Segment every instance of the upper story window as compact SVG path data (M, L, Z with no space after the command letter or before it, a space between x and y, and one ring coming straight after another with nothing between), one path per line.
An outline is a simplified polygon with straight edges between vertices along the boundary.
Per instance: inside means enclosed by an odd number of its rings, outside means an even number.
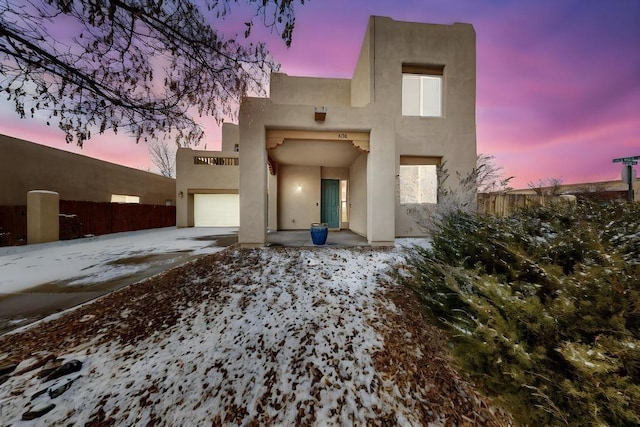
M403 65L402 96L402 115L407 116L442 117L443 105L443 73L444 67L440 66L421 66Z

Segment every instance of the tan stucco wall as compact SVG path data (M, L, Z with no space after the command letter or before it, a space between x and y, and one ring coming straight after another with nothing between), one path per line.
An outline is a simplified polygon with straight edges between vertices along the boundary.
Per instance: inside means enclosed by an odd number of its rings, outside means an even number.
M216 157L239 158L239 152L228 152L197 150L193 150L189 148L178 148L176 155L176 191L175 195L176 205L176 226L181 227L194 227L194 199L193 194L200 193L209 193L207 194L237 192L239 187L239 166L201 165L194 164L194 157Z
M221 152L231 152L235 151L235 145L239 143L239 128L237 124L229 123L224 122L222 126L222 131Z
M264 122L251 119L260 115L263 107L258 103L254 103L252 99L247 99L241 105L239 115L241 148L240 175L239 185L240 197L240 227L238 235L239 243L245 246L263 246L266 240L268 209L267 194L267 156L265 146L265 138L266 134Z
M349 180L349 168L331 167L321 167L321 179L328 179Z
M348 79L339 79L321 78L289 76L282 73L275 73L271 75L270 86L270 98L274 103L279 104L312 105L320 107L323 106L336 106L338 105L347 106L351 105L351 81Z
M284 165L279 168L278 211L278 230L291 230L308 229L311 223L320 222L321 168L312 166L292 166Z
M371 35L375 26L373 17L371 17L367 28L364 35L363 41L354 73L352 78L351 87L351 105L355 107L364 107L372 101L373 91L373 50L371 47L372 39Z
M396 192L395 183L396 170L395 163L390 160L396 158L396 146L392 143L394 132L392 125L388 119L380 115L376 126L371 131L370 142L371 150L367 156L367 236L370 245L392 245L395 237L395 206L394 201Z
M241 217L240 244L263 245L267 211L265 207L266 177L265 129L283 129L369 132L370 152L357 160L350 168L351 206L350 228L366 236L372 245L391 245L396 236L415 234L415 225L399 202L396 189L400 155L442 157L452 177L469 174L475 165L476 156L475 105L475 30L469 24L440 25L400 22L380 17L371 17L350 89L350 106L319 101L335 83L334 79L307 79L276 75L271 99L248 98L242 104L239 118L242 153L240 188ZM444 65L444 117L402 117L402 68L403 64ZM322 103L328 106L325 122L314 121L314 106ZM457 185L453 178L446 184L456 191ZM285 197L280 184L277 199Z
M0 135L0 205L26 205L28 191L39 189L58 192L61 200L70 200L104 202L110 202L112 194L139 196L141 204L150 204L165 205L167 200L175 201L175 180L155 174L48 147L8 136Z
M366 181L367 159L367 154L363 153L355 160L350 169L349 183L350 189L350 196L349 200L350 206L350 220L349 225L351 230L363 236L366 236L367 230L367 192Z

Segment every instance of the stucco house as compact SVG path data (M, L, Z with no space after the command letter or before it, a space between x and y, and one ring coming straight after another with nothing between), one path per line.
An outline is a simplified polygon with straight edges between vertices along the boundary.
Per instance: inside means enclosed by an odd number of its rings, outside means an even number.
M220 151L195 150L188 148L178 148L176 156L176 226L181 227L206 226L239 226L239 152L238 126L230 123L224 123L222 127L222 146Z
M395 237L420 235L421 231L408 211L411 206L437 202L437 166L445 163L450 174L468 174L476 164L475 94L476 90L475 31L470 24L443 25L394 21L385 17L370 17L355 70L351 79L300 77L272 74L269 98L247 98L242 102L237 127L223 127L223 151L217 153L180 150L178 154L177 196L178 226L197 225L199 199L207 194L235 194L239 205L239 242L245 246L261 246L267 242L267 230L306 229L313 222L327 222L332 229L347 229L366 237L372 246L393 245ZM238 180L237 193L229 182L214 177L216 173ZM214 158L238 159L239 165L230 165Z

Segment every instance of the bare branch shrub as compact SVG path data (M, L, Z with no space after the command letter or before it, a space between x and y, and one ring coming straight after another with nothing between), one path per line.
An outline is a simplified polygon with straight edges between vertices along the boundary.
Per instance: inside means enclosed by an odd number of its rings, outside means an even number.
M537 195L542 196L556 196L560 195L561 191L560 192L563 180L562 178L552 177L543 179L539 179L536 183L530 182L528 184L528 188L532 189Z

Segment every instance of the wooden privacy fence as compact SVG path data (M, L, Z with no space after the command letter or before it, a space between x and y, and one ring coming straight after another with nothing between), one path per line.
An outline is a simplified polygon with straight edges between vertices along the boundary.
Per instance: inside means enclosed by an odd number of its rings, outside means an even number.
M176 222L176 206L128 204L102 202L70 201L61 200L59 205L60 219L60 239L65 240L84 235L98 235L129 231L175 226ZM26 244L27 228L27 221L26 206L0 206L0 246Z
M10 246L20 244L26 244L27 236L27 211L26 206L0 206L0 246Z
M97 202L69 201L60 201L60 214L76 214L82 224L83 233L97 235L164 227L175 226L176 214L176 206L128 204Z
M478 208L478 212L482 214L486 214L502 216L507 216L518 209L536 206L548 206L555 203L576 201L574 196L552 196L524 194L495 194L479 193L477 196Z

